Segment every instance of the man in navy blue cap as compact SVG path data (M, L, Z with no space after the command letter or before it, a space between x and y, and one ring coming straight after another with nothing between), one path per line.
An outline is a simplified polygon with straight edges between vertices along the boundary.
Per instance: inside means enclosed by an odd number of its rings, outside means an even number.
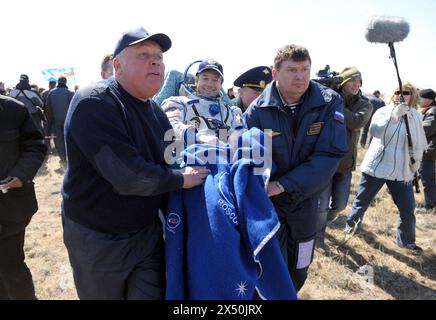
M253 101L260 95L265 88L272 80L272 71L270 67L264 66L258 66L247 71L240 75L234 82L234 86L239 87L239 97L237 100L237 105L242 108L244 112Z
M61 164L64 167L66 163L65 138L64 137L64 125L68 109L73 96L74 92L70 91L67 85L67 81L66 77L58 77L57 87L48 93L47 98L47 107L48 113L52 122L52 131L54 134L54 144L60 158Z
M43 102L38 92L32 89L29 83L29 77L25 74L21 74L19 82L15 87L8 95L22 102L30 113L31 117L38 129L42 132L44 131L43 126L43 122L44 116L42 106L43 108Z
M71 102L65 125L65 132L68 166L63 185L63 213L64 241L67 248L79 299L164 299L165 270L162 226L158 216L164 193L184 188L200 185L210 171L204 167L187 167L182 170L172 170L165 162L164 151L171 141L165 141L165 133L172 128L165 114L151 99L162 85L164 73L163 53L171 47L171 40L165 34L151 34L141 27L124 33L118 42L114 51L114 63L115 76L87 87L81 87Z
M184 86L183 96L174 96L164 100L162 104L162 108L166 113L173 127L176 138L180 140L182 144L201 143L218 144L222 142L226 143L228 136L235 131L242 128L242 114L240 109L235 106L231 106L224 102L221 90L221 86L224 80L223 66L213 59L207 59L200 62L196 73L195 88Z

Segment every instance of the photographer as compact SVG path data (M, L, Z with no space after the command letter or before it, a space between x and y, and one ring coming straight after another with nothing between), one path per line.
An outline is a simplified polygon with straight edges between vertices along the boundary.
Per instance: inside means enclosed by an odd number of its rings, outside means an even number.
M344 114L346 127L348 151L340 163L336 172L330 182L320 194L319 205L319 231L317 235L317 246L324 246L324 235L327 221L333 221L336 217L338 213L345 209L347 204L350 192L352 173L356 169L357 146L360 130L368 121L371 116L373 107L366 97L363 96L360 89L362 85L362 75L356 67L350 67L343 70L340 75L342 80L338 90L344 101Z

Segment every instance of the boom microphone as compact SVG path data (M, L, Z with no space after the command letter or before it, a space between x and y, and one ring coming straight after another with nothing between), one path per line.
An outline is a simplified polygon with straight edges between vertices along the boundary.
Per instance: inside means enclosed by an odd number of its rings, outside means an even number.
M404 103L405 100L402 91L402 82L399 73L397 60L394 46L394 42L399 42L404 40L408 36L410 29L409 24L402 18L396 17L374 16L367 27L365 37L369 42L378 43L387 43L390 49L390 55L393 60L396 70L400 93L400 102ZM407 115L403 116L406 130L409 149L413 147ZM415 189L416 193L420 193L417 172L415 172L413 182L414 180ZM409 159L412 165L416 162L412 154Z
M377 43L389 43L400 42L404 40L408 35L410 30L409 24L402 18L396 17L380 16L376 16L372 18L367 27L365 35L366 39L370 42Z
M409 24L402 18L398 17L378 16L374 16L371 20L367 27L365 36L368 41L375 43L385 43L389 45L390 51L390 56L393 60L396 70L398 79L402 103L404 100L402 93L402 84L398 69L398 65L394 45L394 43L402 41L406 38L410 30Z

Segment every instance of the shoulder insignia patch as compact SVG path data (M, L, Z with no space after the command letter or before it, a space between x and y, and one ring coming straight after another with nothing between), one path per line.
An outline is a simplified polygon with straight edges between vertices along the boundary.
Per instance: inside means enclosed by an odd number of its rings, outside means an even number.
M322 128L324 124L324 122L316 122L312 124L311 124L307 132L307 135L316 135L320 133Z

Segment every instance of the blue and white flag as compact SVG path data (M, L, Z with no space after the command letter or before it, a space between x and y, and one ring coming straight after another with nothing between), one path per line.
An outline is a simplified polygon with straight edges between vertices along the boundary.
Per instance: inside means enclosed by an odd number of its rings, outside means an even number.
M334 119L339 122L345 124L345 121L344 114L340 112L336 111L334 115Z
M41 71L46 81L57 81L59 77L64 77L67 79L67 83L70 84L75 84L76 82L75 77L74 70L73 66L68 68L51 68L45 69Z

